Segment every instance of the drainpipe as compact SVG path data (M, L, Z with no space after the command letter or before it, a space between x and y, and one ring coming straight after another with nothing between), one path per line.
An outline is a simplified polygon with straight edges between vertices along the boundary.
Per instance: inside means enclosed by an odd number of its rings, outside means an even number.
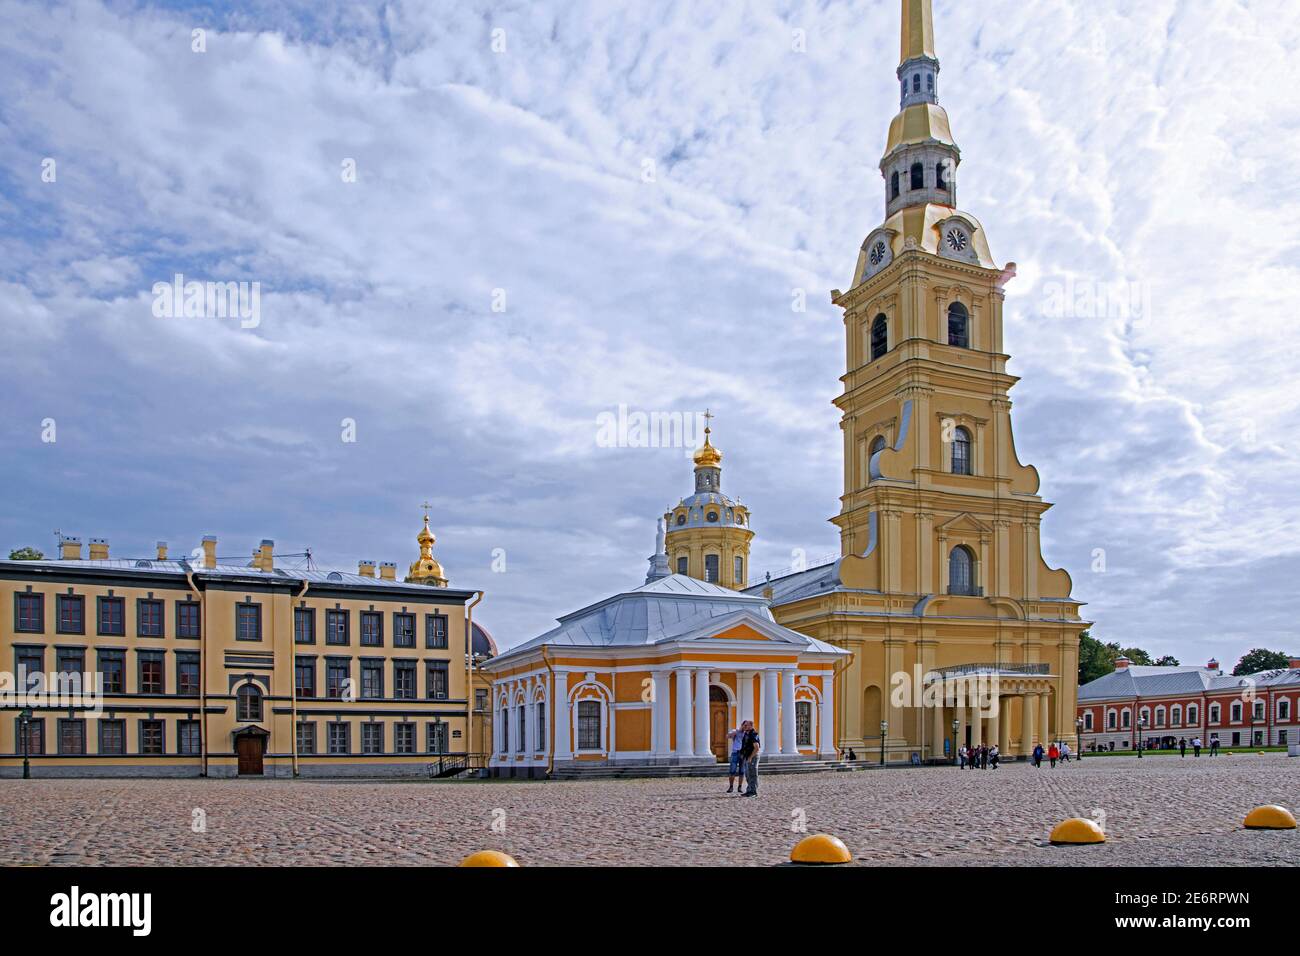
M556 681L556 675L549 659L548 647L542 646L542 660L550 675L550 705L548 709L548 732L547 741L549 754L547 768L547 775L549 779L553 774L555 753L554 748L554 731L556 716L556 698L558 694L558 687Z
M466 606L466 619L467 623L466 638L466 697L467 719L465 731L466 735L466 766L468 766L470 752L473 741L473 706L474 688L473 684L474 658L472 642L473 608L482 600L484 592L480 590L475 592L475 596Z
M200 592L195 581L192 567L185 561L185 575L192 594L198 596L201 608L200 669L200 712L201 734L201 777L208 777L208 741L206 695L207 682L206 673L206 645L208 632L206 614L206 594Z
M292 749L291 754L291 771L294 778L299 777L299 758L296 729L297 721L296 662L295 628L291 628L289 657L292 664L291 673L291 726L289 731ZM306 594L311 583L304 578L302 590L293 598L294 602L300 601ZM296 613L294 604L291 608L291 615Z

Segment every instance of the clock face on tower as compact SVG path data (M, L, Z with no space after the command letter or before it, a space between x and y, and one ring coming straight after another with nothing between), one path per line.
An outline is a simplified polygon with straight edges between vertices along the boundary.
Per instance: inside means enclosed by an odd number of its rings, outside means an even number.
M964 232L954 227L948 230L945 238L948 245L951 250L959 253L965 251L966 247L968 243L968 239Z
M872 248L869 254L869 259L872 266L879 266L886 256L887 251L884 241L878 240Z

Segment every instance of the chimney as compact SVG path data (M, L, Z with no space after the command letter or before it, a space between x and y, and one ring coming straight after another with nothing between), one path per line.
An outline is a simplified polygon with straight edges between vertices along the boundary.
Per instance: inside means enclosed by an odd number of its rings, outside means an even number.
M156 560L161 561L167 560L168 546L166 541L158 541L156 546L157 548Z
M89 538L89 560L109 560L109 543L107 539L99 538Z
M358 567L358 574L363 577L375 578L375 562L372 560L360 560Z
M393 562L382 562L379 567L380 577L382 580L396 581L396 564Z
M1116 670L1123 670L1128 668L1131 662L1130 659L1125 656L1120 656L1114 661Z
M270 572L274 571L273 554L274 541L270 539L262 539L258 551L254 552L253 557L253 566L258 569L264 572Z
M60 560L80 560L82 557L82 543L80 537L62 537L60 540Z
M1212 658L1207 664L1207 669L1214 671L1218 671L1220 667L1219 662L1215 659Z
M217 545L217 538L212 535L205 535L202 540L203 560L203 567L207 569L215 569L217 565L216 549Z
M1290 658L1288 662L1288 667L1293 670L1300 669L1300 658Z

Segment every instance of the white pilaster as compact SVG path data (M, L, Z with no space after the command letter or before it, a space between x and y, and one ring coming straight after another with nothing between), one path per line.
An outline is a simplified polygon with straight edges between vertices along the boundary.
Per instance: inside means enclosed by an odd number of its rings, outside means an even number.
M695 682L695 755L701 757L712 757L710 744L710 673L706 670L696 670L694 674Z
M743 671L738 673L739 703L738 724L748 720L753 721L755 716L753 680L755 676L755 671Z
M678 756L694 756L694 722L692 718L691 677L691 670L680 666L675 672L676 678L676 739L673 753Z
M524 731L523 752L530 757L533 753L536 739L536 709L527 695L522 705L523 709L525 726Z
M568 760L572 758L570 739L570 710L567 698L567 691L561 686L565 682L563 673L557 672L554 679L550 699L550 708L553 714L554 727L553 738L554 759L559 760Z
M761 752L771 755L778 752L779 725L778 720L778 671L769 669L761 672L763 696L760 713L761 721Z
M780 675L781 683L780 691L781 697L781 754L786 755L797 756L799 752L796 743L795 684L795 672L793 668L782 670Z
M652 755L659 757L665 757L671 754L669 703L669 684L667 672L655 671L653 676L652 723L653 730Z
M822 689L819 721L820 737L820 753L824 756L835 756L837 752L834 737L834 680L833 675L824 675L822 681Z

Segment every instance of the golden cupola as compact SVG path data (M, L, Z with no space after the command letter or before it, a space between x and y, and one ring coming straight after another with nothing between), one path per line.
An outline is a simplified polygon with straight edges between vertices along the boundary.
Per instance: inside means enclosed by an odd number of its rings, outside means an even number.
M448 587L448 581L444 574L442 566L433 556L432 548L437 540L429 527L429 515L425 512L422 529L417 536L420 549L420 557L410 565L405 582L423 584L438 587Z
M695 452L693 457L696 469L707 468L719 468L722 458L722 454L716 447L711 445L711 428L706 425L704 432L704 444Z

